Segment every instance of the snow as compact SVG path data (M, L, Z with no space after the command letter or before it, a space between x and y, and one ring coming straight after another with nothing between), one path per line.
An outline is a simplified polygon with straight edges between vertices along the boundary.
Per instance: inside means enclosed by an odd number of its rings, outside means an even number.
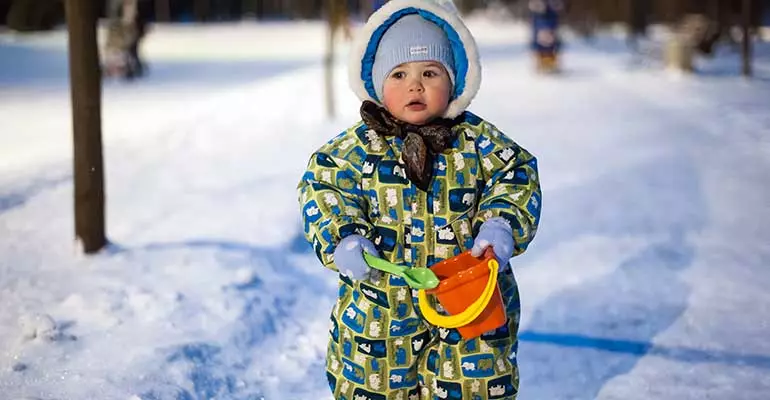
M329 399L323 368L329 314L336 295L336 275L322 268L302 236L295 187L311 151L356 120L358 103L346 86L343 43L336 72L337 118L324 117L321 60L323 27L313 22L156 27L146 41L151 74L139 83L106 82L103 106L109 248L96 256L82 256L72 233L71 131L64 34L58 32L23 37L0 34L0 77L0 389L3 398L68 399ZM541 228L530 249L513 263L523 302L519 356L522 399L765 399L770 388L770 293L770 201L770 46L757 42L756 78L748 82L739 76L739 56L725 49L714 60L700 60L701 74L677 77L661 70L658 61L629 56L619 38L606 34L590 45L570 38L564 57L565 73L548 78L533 73L524 27L497 21L495 27L475 19L470 26L482 48L484 82L471 108L538 156L545 201Z

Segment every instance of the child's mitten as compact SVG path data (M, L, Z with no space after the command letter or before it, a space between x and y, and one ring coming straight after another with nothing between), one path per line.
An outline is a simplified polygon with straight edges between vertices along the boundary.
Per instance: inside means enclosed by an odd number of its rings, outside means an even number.
M496 217L488 220L482 224L472 246L471 253L474 257L478 257L482 255L487 247L491 246L500 266L500 271L504 271L507 267L509 261L513 254L514 244L511 227L506 220L500 217Z
M379 253L375 246L371 241L360 235L351 235L344 238L339 242L334 251L334 257L335 263L340 273L354 280L361 280L369 277L370 268L363 257L363 250L378 257Z

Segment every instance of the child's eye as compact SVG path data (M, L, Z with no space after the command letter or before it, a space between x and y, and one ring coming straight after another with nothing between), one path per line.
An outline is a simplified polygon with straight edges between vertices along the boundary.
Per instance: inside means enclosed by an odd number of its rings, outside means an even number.
M438 76L438 73L435 71L431 70L427 70L423 72L423 76L429 78Z
M405 78L405 73L401 71L398 71L391 74L391 77L395 79L401 79Z

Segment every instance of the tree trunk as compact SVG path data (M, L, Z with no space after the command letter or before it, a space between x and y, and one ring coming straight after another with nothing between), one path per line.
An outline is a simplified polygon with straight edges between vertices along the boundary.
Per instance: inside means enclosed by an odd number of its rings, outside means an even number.
M626 8L625 12L627 13L628 27L629 34L628 39L628 43L633 50L638 51L639 47L639 37L645 37L647 32L648 18L647 0L626 0L625 4Z
M743 62L742 69L743 75L748 77L752 75L751 60L752 56L751 51L751 35L750 31L751 21L751 14L752 4L751 0L743 0L742 9L742 58Z
M193 5L194 9L194 14L197 21L201 22L209 20L209 11L210 5L209 0L195 0Z
M242 19L252 19L257 17L261 15L262 11L260 5L264 3L263 1L258 2L254 0L241 0L240 13Z
M104 205L105 201L104 186L101 129L101 80L99 63L96 26L97 20L97 2L92 0L66 0L65 7L69 36L68 44L73 126L73 147L75 234L83 243L83 248L86 253L95 253L106 245Z
M330 119L335 116L334 94L333 90L334 60L335 35L337 28L337 7L336 0L325 0L327 23L327 40L326 53L324 58L325 82L325 99L327 114Z
M171 13L170 0L155 0L155 20L159 22L169 22L171 19Z

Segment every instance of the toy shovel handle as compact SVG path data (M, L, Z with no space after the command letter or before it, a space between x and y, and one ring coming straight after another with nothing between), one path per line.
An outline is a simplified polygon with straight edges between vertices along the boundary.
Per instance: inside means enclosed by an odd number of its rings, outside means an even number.
M376 269L403 277L405 267L395 264L383 259L370 254L365 251L363 253L365 261L369 264L369 266Z

